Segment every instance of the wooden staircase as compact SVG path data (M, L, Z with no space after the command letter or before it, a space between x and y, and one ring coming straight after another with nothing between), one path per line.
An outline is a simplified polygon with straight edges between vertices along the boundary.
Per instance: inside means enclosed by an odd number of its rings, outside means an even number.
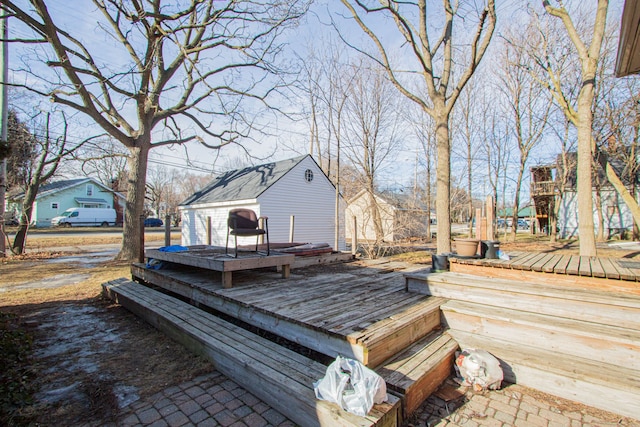
M293 421L301 425L348 426L397 426L437 389L452 372L454 355L459 346L450 335L444 333L440 325L440 305L446 300L439 298L422 298L422 302L393 316L382 319L366 327L367 334L347 335L347 340L354 340L350 345L366 344L370 366L385 379L390 399L389 404L377 405L367 417L357 417L342 410L336 405L318 401L313 394L313 382L324 376L325 366L173 297L126 279L118 280L103 284L105 294L193 350L211 359L218 369L258 396ZM202 298L199 293L190 292L189 299L200 305L207 304L222 309L211 299ZM386 360L378 360L377 354L393 354ZM322 336L311 334L314 339L322 340ZM301 329L296 331L296 335L307 333ZM181 287L172 286L172 292L178 291ZM246 321L251 319L239 316L240 320ZM278 332L278 328L273 327L272 332ZM317 348L324 347L320 341ZM404 298L413 298L408 293Z
M489 351L501 360L506 380L629 417L640 418L640 305L640 296L632 294L564 284L559 276L555 281L552 275L546 274L543 280L510 280L451 272L441 273L418 272L405 275L407 290L445 298L450 300L441 306L444 322L450 335L464 348L479 348Z

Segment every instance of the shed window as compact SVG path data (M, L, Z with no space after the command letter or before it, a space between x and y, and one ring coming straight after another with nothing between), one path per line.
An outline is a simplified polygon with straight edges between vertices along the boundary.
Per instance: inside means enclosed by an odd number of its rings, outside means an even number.
M309 169L308 168L305 172L305 179L307 182L311 182L313 179L313 171Z

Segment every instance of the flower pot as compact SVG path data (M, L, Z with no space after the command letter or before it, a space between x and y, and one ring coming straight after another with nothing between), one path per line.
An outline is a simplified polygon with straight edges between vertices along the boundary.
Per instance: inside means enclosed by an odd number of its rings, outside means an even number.
M458 255L464 257L472 257L476 255L478 251L479 241L478 239L456 239L456 250Z

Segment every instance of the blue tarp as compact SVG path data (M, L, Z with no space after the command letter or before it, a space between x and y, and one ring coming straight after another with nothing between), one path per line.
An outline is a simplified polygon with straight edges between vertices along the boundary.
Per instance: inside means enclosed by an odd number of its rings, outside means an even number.
M157 250L167 252L178 252L189 251L188 247L186 247L179 245L173 245L169 246L161 247Z

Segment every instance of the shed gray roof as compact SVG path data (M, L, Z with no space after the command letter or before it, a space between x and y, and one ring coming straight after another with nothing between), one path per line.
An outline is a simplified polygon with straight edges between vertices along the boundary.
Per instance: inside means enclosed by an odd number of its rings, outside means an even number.
M182 202L180 206L186 206L194 204L201 204L250 199L255 199L303 160L310 155L306 155L290 159L226 172L218 176L203 189L195 193Z

